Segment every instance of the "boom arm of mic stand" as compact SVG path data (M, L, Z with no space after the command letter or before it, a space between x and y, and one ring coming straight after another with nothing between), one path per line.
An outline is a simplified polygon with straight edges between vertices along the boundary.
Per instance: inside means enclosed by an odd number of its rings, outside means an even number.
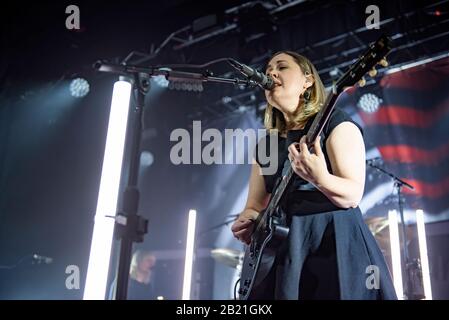
M385 170L384 169L373 164L367 164L370 166L391 177L395 182L401 185L404 185L413 190L414 188L413 186L404 181L393 174Z
M195 73L180 71L176 71L162 70L159 68L148 67L150 68L129 65L111 64L100 61L94 62L93 68L101 72L111 73L121 75L127 75L139 73L144 73L150 76L165 76L167 80L178 81L189 81L208 82L227 83L237 85L244 85L250 87L257 86L257 83L251 80L245 79L215 77L199 73Z

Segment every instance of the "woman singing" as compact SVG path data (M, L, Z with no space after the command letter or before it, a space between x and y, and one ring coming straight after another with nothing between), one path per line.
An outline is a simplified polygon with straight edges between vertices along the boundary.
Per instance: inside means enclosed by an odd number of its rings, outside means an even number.
M261 170L263 166L256 155L251 174L248 198L245 208L233 225L232 230L235 237L246 244L250 243L254 222L260 212L266 208L275 183L291 166L295 174L290 185L283 198L280 208L287 216L290 229L288 237L278 250L274 266L265 280L254 291L253 299L397 299L385 260L374 238L363 220L358 206L363 195L365 180L365 149L362 130L346 113L339 109L333 111L322 133L314 143L314 152L309 151L305 142L305 135L324 102L324 88L316 69L308 59L294 52L285 51L276 54L269 60L266 71L276 84L272 90L264 92L268 103L265 114L265 126L270 134L278 133L278 152L277 156L279 166L276 175L262 175ZM270 139L264 138L259 143L269 144Z

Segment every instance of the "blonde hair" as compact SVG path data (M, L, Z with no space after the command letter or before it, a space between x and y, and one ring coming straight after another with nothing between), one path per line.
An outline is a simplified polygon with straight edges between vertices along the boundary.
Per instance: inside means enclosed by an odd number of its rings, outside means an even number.
M325 89L323 84L316 69L309 59L293 51L281 51L274 54L270 59L271 60L276 56L283 53L291 56L299 66L301 70L306 76L311 75L314 80L312 86L307 89L310 93L310 98L306 104L303 96L300 101L296 110L300 110L293 119L293 123L287 126L284 116L281 111L280 111L268 103L265 110L264 123L266 129L271 133L277 130L279 133L284 134L293 126L298 126L303 127L312 116L318 113L324 103L325 97Z
M133 255L130 267L130 274L131 278L136 279L137 279L137 273L138 267L142 260L148 256L153 256L153 255L150 251L138 250L133 254ZM147 279L145 279L144 283L146 283L146 284L150 282L150 275L149 273Z

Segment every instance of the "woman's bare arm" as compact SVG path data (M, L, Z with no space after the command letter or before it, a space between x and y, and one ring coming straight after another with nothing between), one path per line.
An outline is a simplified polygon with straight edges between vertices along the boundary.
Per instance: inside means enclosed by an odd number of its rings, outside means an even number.
M326 149L332 168L332 172L325 175L317 183L317 188L330 199L333 203L342 208L357 207L361 200L363 195L365 182L365 145L360 131L354 123L347 122L343 122L336 127L331 133L326 143Z
M262 210L266 209L270 196L270 194L266 191L264 179L261 173L261 169L257 162L253 161L249 185L249 188L247 200L245 207L231 228L236 238L246 243L249 243L252 231L253 224Z

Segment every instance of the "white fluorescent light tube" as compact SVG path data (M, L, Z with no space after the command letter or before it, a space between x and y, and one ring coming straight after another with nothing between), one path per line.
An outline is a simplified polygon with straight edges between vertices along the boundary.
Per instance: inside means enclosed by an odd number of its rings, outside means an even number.
M194 246L195 236L196 214L196 210L190 210L189 212L188 225L187 236L186 253L184 273L184 280L183 285L182 300L190 300L191 290L191 284L193 261Z
M423 210L419 209L416 212L416 219L418 235L419 247L421 265L422 271L423 283L425 299L428 300L432 300L431 284L430 277L429 263L428 258L426 236Z
M398 223L397 214L396 210L390 210L388 214L389 222L390 237L391 253L393 273L393 279L394 285L398 299L402 300L404 299L402 273L401 262L400 240L399 238Z
M126 132L131 92L132 85L126 81L117 81L114 85L104 156L96 211L94 223L94 227L85 287L83 300L101 300L105 299L110 258L113 239L113 235L115 220L109 216L115 217L117 210L117 203L118 199Z

